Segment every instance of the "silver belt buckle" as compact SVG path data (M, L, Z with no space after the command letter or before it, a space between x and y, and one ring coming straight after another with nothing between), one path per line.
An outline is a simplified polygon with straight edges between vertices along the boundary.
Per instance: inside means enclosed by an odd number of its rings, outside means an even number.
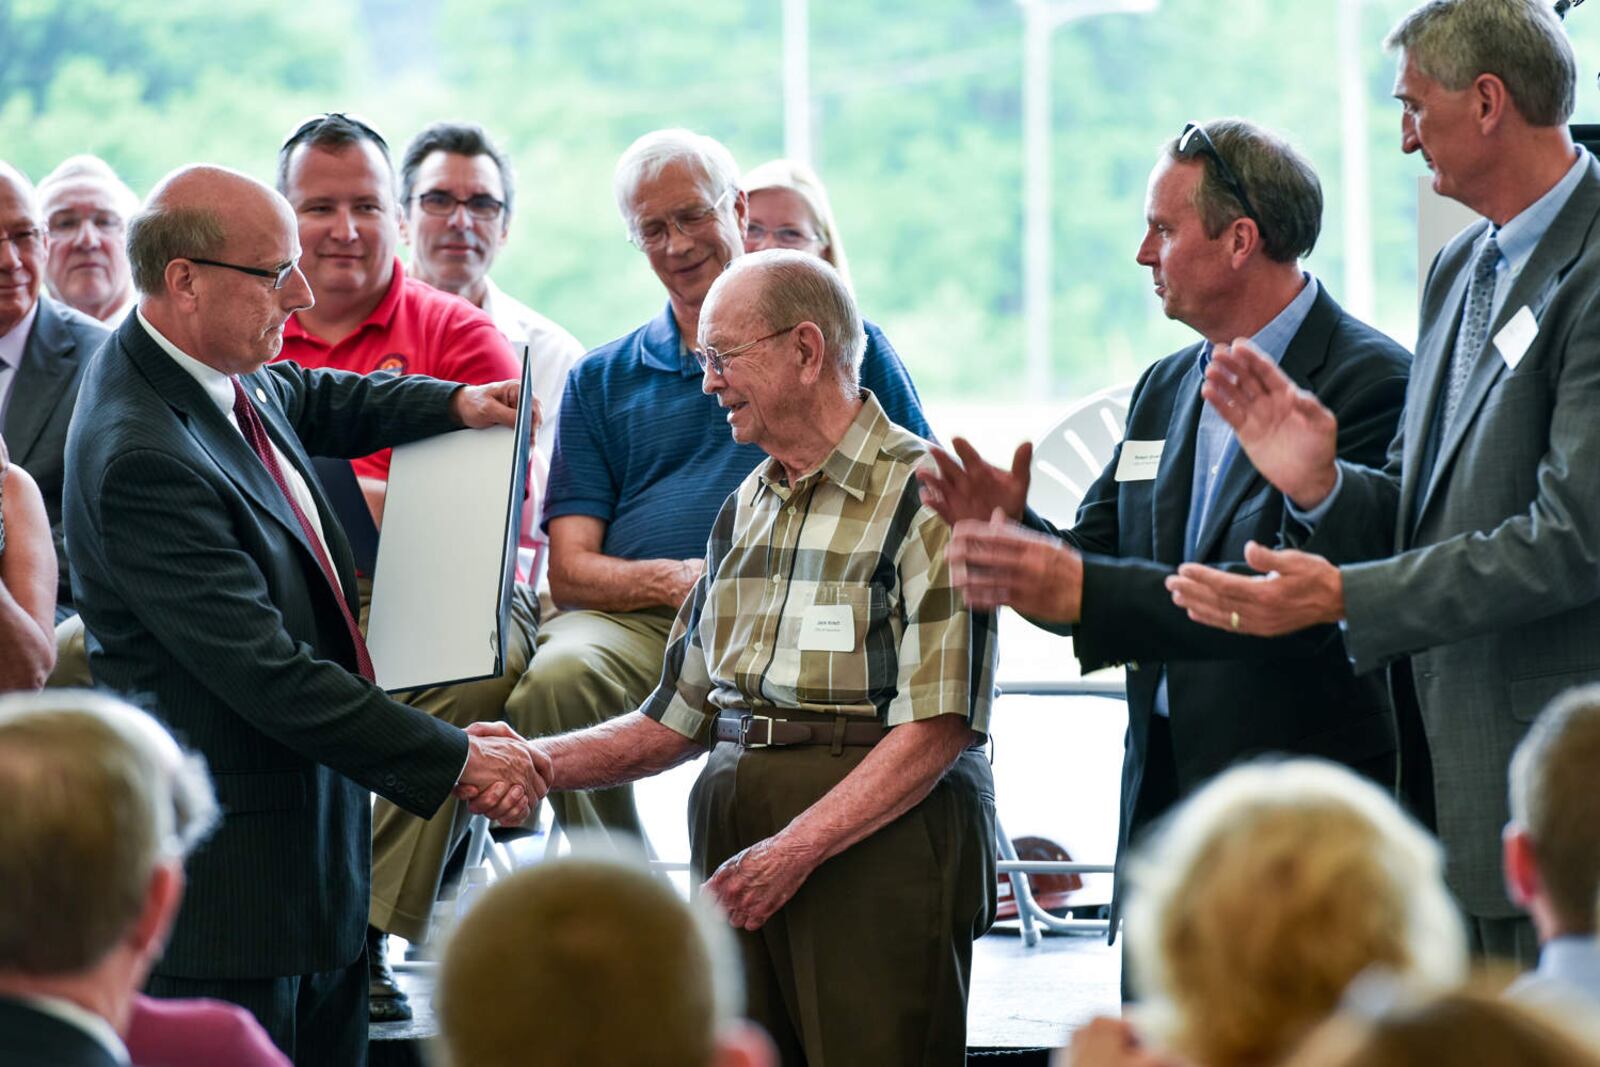
M758 749L772 746L772 725L774 721L771 717L752 715L745 716L741 721L740 728L740 745L747 749ZM755 741L751 739L752 725L758 722L765 723L766 731L766 737L764 741Z

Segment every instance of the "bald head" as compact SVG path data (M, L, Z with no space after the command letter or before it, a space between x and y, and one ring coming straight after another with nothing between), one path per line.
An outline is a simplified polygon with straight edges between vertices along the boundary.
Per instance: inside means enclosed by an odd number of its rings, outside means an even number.
M142 297L141 310L153 326L185 352L227 374L249 373L280 352L283 326L290 314L313 305L309 287L297 266L300 250L294 214L281 195L248 175L223 167L201 164L181 168L160 181L128 228L128 251L135 285Z
M36 304L43 274L46 240L41 227L34 188L25 175L10 164L0 161L0 298L0 336L7 334L27 317Z
M849 387L848 392L854 395L865 345L862 321L853 297L836 269L818 257L792 250L772 249L742 256L730 262L712 287L703 306L700 327L703 336L719 308L736 304L750 308L768 330L783 330L803 321L816 324L841 381Z

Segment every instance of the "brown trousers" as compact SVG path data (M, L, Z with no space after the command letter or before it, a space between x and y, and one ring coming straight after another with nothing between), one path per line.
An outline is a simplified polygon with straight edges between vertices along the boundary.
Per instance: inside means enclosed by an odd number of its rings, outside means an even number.
M816 869L791 900L756 932L736 931L744 965L748 1016L772 1034L787 1067L850 1067L861 1064L958 1065L965 1063L967 998L973 941L989 928L996 910L994 785L984 753L965 752L916 808ZM748 751L726 742L715 746L690 798L690 834L697 883L738 851L779 831L857 766L871 749L851 746L835 757L825 745Z

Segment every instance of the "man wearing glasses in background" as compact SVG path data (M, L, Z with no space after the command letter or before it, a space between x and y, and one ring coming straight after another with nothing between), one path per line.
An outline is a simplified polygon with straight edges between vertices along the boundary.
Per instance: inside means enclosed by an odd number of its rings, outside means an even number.
M1119 855L1139 832L1205 780L1240 759L1263 751L1316 755L1346 764L1392 788L1396 731L1381 679L1353 675L1334 626L1269 641L1218 632L1191 622L1172 603L1162 581L1186 560L1238 562L1247 540L1275 542L1285 501L1253 468L1219 415L1202 403L1200 388L1213 348L1249 338L1338 414L1340 455L1362 462L1379 462L1398 421L1410 358L1402 348L1345 313L1298 261L1311 252L1321 227L1322 195L1314 170L1287 142L1248 122L1232 119L1190 125L1164 148L1148 182L1145 234L1135 258L1149 269L1165 314L1195 329L1201 340L1151 365L1134 388L1124 440L1086 495L1073 528L1059 531L1025 508L1031 447L1019 447L1010 472L987 464L959 437L954 443L964 465L937 450L938 472L925 477L927 500L956 526L950 554L957 585L975 610L1008 604L1048 630L1071 635L1083 672L1126 663L1129 722L1123 773Z
M40 182L38 190L41 209L51 241L45 275L50 293L55 299L114 327L133 306L135 295L124 243L125 223L139 207L137 196L104 160L91 155L76 155L65 160Z
M52 248L32 184L16 169L0 161L0 436L5 440L12 463L28 471L39 485L52 531L59 566L55 621L74 620L67 629L76 629L74 600L69 580L62 528L62 502L66 437L84 368L110 332L101 323L39 292ZM78 667L87 682L87 671L80 638Z
M306 120L284 143L278 154L277 186L296 212L303 269L315 298L315 306L297 311L285 325L282 357L307 367L423 375L466 384L483 384L520 377L508 343L487 315L462 300L405 275L396 254L402 225L387 143L368 123L336 112ZM387 933L398 933L414 943L425 940L446 852L465 831L466 808L452 801L432 819L423 819L381 799L374 809L372 897L368 949L371 970L370 1007L373 1021L397 1021L412 1017L387 961ZM537 603L527 584L517 582L502 674L487 680L400 694L400 700L455 726L502 718L506 697L528 661L538 623ZM387 450L352 462L375 520L381 523L389 460ZM363 626L370 602L370 576L360 577ZM414 853L438 857L437 862L414 864Z
M542 626L532 663L507 702L507 720L528 737L556 734L605 721L637 707L657 684L672 619L702 571L708 535L723 500L765 457L760 448L732 440L726 429L733 416L701 390L702 373L691 352L707 292L729 263L742 254L748 207L736 163L723 144L685 129L667 129L644 134L621 155L614 176L614 195L630 240L645 256L667 293L667 306L648 324L591 352L570 375L562 398L550 481L542 520L550 539L549 581L560 613ZM630 785L550 796L557 819L565 828L642 835ZM898 356L864 362L861 377L894 422L910 428L927 426Z
M412 248L411 275L444 291L458 295L487 313L510 342L528 344L533 389L544 411L552 415L540 428L536 438L538 453L548 460L555 440L554 418L568 371L586 354L583 345L563 327L504 293L488 274L509 235L515 192L515 174L510 162L479 125L441 121L419 132L406 147L400 167L401 199L406 215L406 236Z

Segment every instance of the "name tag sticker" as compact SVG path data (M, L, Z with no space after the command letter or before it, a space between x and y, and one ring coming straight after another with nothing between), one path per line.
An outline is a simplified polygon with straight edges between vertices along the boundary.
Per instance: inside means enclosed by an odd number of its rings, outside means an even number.
M1495 337L1494 344L1509 369L1515 370L1538 333L1538 325L1528 306L1522 306Z
M1165 439L1154 441L1127 440L1123 442L1115 477L1116 482L1153 480L1156 476L1165 443Z
M850 605L846 604L814 605L806 610L802 617L798 645L800 651L849 652L854 651L856 643L854 614Z

